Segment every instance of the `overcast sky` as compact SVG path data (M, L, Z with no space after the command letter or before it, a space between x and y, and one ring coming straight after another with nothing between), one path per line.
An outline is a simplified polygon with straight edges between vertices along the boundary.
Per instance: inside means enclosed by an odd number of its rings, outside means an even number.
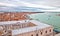
M18 7L22 7L20 6L28 7L39 8L48 9L46 10L42 10L43 11L47 11L48 10L49 11L60 11L60 0L0 0L0 9L3 8L7 7L5 6L10 7L15 7L13 8Z

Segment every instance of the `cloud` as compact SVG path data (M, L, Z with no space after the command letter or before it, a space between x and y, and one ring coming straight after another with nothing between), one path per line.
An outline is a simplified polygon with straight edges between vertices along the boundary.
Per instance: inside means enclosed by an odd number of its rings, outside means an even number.
M34 1L30 0L23 0L23 1L31 3L39 4L40 6L40 4L49 6L53 6L57 7L60 6L59 2L60 4L60 0L32 0Z
M40 11L60 11L60 8L50 5L55 3L51 3L51 0L50 2L46 0L47 1L42 0L38 1L40 0L32 0L34 1L30 0L5 0L7 1L2 2L4 1L0 2L0 5L12 7L21 7L22 6L26 7L30 7L34 8L32 7L37 8L42 8L42 10ZM4 8L5 8L5 7L4 6ZM44 9L45 9L46 10L44 10Z
M7 3L2 3L0 2L1 7L2 6L5 6L16 7L16 5Z
M60 9L52 10L53 9L49 10L40 10L43 12L60 12Z
M26 0L25 1L23 0L23 1L22 0L9 0L7 1L7 0L5 1L5 3L3 2L2 3L0 2L0 5L4 5L4 6L11 6L14 7L15 6L16 7L16 6L26 6L26 7L34 7L34 8L44 8L44 9L56 9L56 7L53 7L53 6L47 6L47 5L43 5L42 2L44 3L45 2L40 0L41 3L38 4L39 0L35 0L35 1L33 1L34 3L32 3L32 0L29 0L30 2L27 2L28 0ZM34 4L36 2L36 4ZM36 1L37 1L37 2Z
M55 7L43 5L34 4L22 1L19 2L23 5L22 6L32 7L39 8L50 9L56 9L58 7Z

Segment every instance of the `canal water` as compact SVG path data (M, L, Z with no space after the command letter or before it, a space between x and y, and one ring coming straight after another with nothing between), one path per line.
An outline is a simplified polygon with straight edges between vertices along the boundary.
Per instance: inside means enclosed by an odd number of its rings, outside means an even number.
M54 26L54 30L56 30L60 32L60 16L59 15L60 13L40 13L36 14L33 14L29 15L29 17L35 20L37 20L41 22L46 23L50 25Z

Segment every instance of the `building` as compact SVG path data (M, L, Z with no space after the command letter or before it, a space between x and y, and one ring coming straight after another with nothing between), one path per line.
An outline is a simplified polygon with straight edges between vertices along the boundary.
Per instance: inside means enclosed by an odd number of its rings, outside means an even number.
M13 12L15 13L8 12L10 13L7 12L5 13L0 13L0 36L54 36L53 29L53 27L49 25L43 23L36 20L28 20L31 18L26 16L28 15L31 14L35 14L32 12L27 13L29 12L22 13L24 12L21 13L17 12L19 13Z
M34 14L39 12L2 12L4 13L0 13L0 21L11 21L15 20L13 21L23 20L27 19L25 15L28 14Z
M0 36L54 36L53 31L53 27L49 25L43 23L35 20L23 20L19 21L8 21L0 22Z

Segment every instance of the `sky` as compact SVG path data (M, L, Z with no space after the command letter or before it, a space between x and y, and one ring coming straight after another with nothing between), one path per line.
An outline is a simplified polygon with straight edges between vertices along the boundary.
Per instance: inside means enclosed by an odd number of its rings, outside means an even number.
M52 12L56 12L54 11L59 12L60 12L60 3L59 5L60 1L60 0L32 0L34 1L30 0L0 0L0 11L9 11L7 10L12 11L41 11L48 12L46 11L50 12L48 11ZM26 9L24 10L20 10L22 9ZM21 8L21 7L22 7L23 8ZM17 9L16 10L16 8L17 8ZM28 8L28 9L27 10L27 8Z

